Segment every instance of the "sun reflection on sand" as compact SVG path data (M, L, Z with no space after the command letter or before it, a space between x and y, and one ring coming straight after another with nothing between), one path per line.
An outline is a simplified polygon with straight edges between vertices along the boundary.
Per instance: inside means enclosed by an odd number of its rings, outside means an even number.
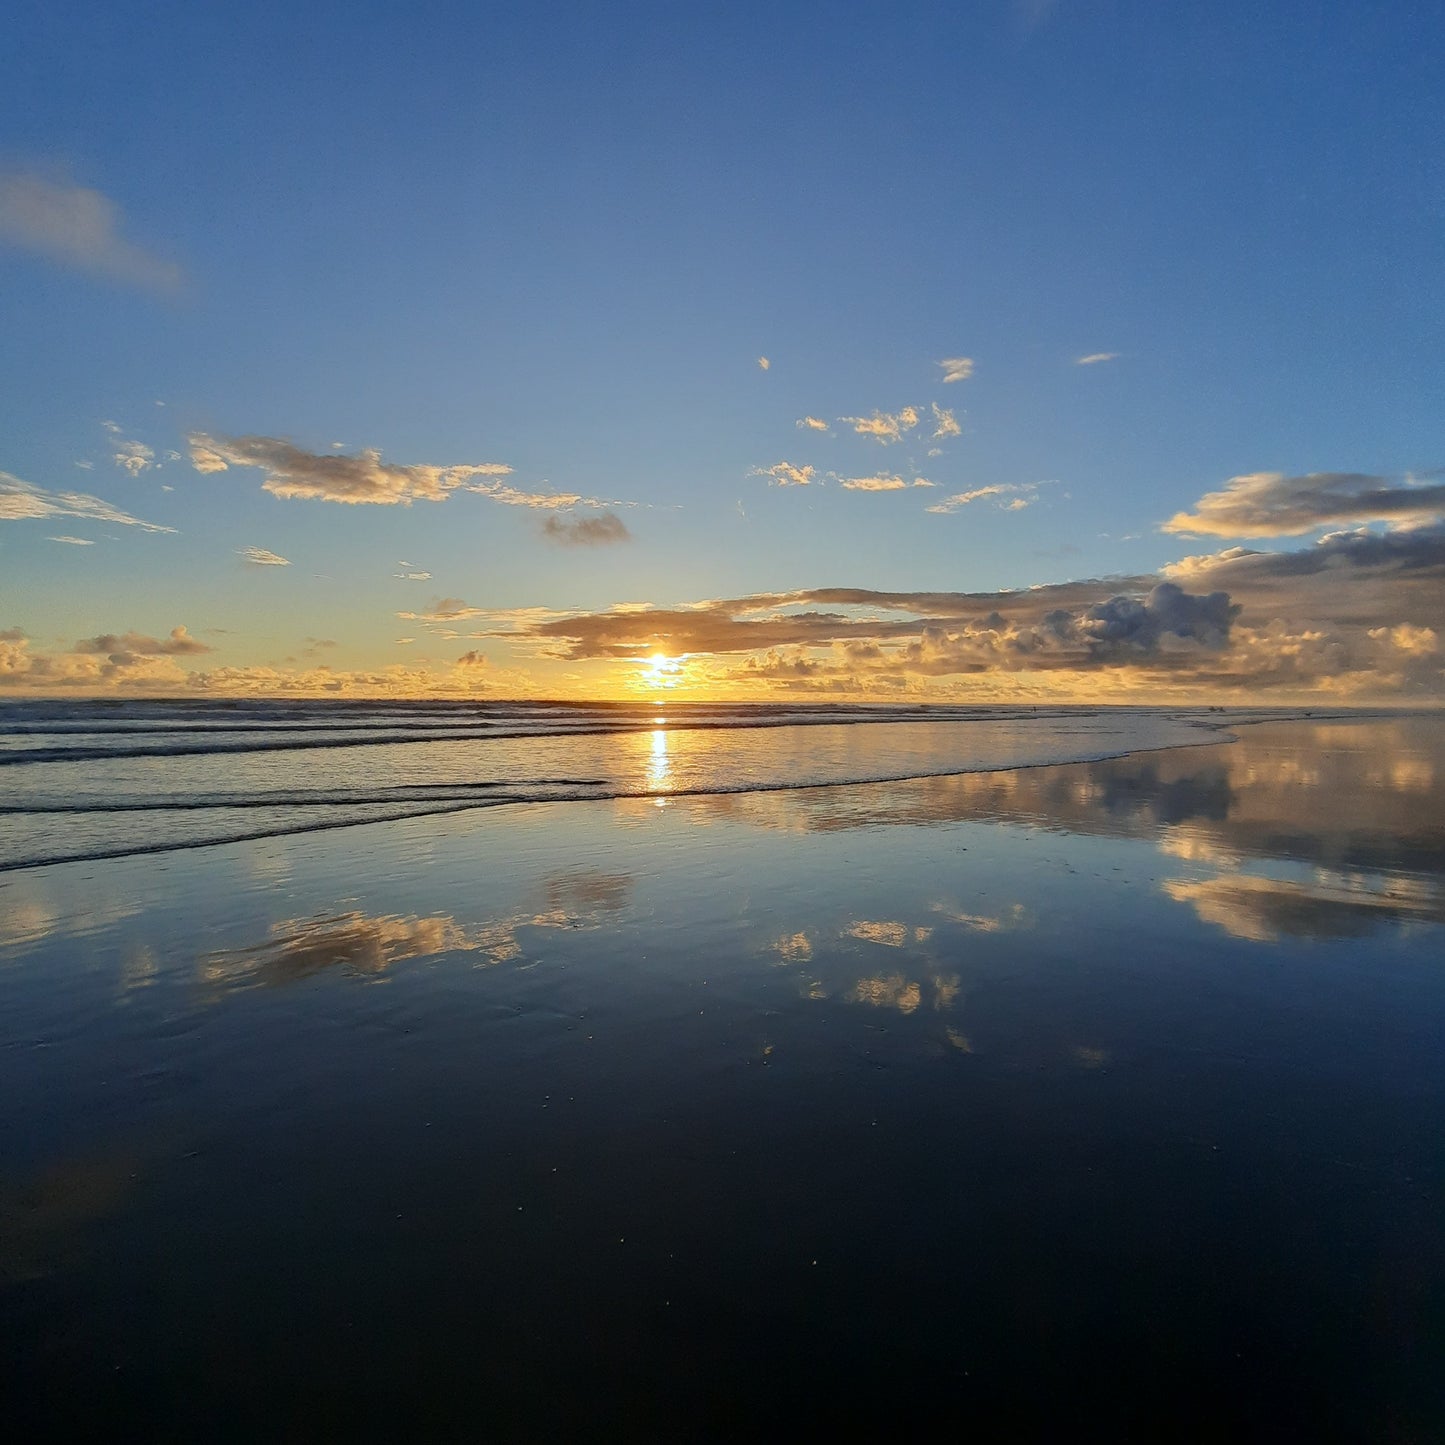
M656 728L651 735L651 750L647 772L647 787L650 792L664 792L670 790L672 773L668 750L668 733L665 728Z

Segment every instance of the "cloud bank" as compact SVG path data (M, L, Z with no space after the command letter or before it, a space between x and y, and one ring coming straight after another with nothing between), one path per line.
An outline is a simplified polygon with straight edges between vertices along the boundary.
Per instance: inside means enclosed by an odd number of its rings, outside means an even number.
M1231 478L1221 490L1206 494L1191 512L1179 512L1161 526L1168 533L1244 538L1297 535L1330 525L1384 520L1400 525L1431 522L1445 513L1445 484L1425 484L1357 473L1316 473L1292 477L1276 472L1261 472Z

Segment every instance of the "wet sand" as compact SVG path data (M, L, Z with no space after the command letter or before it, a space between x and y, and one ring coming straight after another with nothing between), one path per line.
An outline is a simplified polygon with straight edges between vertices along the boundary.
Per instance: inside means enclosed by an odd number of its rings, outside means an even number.
M700 798L535 805L9 873L0 887L0 1341L8 1411L20 1432L160 1439L436 1435L491 1438L700 1438L823 1427L1184 1439L1437 1438L1445 1429L1445 1136L1445 972L1445 722L1399 719L1244 727L1237 742L1090 763L884 784Z

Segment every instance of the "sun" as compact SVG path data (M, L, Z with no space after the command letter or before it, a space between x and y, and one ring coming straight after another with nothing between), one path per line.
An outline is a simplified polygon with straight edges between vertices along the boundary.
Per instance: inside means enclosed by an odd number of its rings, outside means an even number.
M657 652L644 662L638 678L641 685L651 690L663 690L675 687L679 684L683 670L683 660L671 658Z

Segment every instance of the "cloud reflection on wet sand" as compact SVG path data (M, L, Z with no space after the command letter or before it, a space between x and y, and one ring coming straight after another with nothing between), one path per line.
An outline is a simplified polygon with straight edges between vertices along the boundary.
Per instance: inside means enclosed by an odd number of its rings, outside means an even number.
M633 885L630 875L583 870L549 876L543 883L544 908L477 923L461 923L452 915L418 916L368 915L360 911L276 921L263 942L243 948L213 951L202 956L197 967L202 984L225 990L290 984L336 967L374 980L398 963L449 953L481 954L485 965L513 962L525 957L523 930L596 927L598 916L625 908Z
M1438 719L1401 717L1368 723L1275 722L1240 729L1238 741L1214 747L1176 750L1088 763L926 779L872 788L830 789L700 801L698 815L793 831L822 832L883 827L992 822L1152 841L1164 855L1215 875L1163 880L1165 895L1193 907L1201 918L1246 939L1354 936L1387 921L1435 923L1445 922L1445 734ZM1280 880L1261 865L1294 865L1300 876ZM979 916L973 926L989 929L991 920Z

